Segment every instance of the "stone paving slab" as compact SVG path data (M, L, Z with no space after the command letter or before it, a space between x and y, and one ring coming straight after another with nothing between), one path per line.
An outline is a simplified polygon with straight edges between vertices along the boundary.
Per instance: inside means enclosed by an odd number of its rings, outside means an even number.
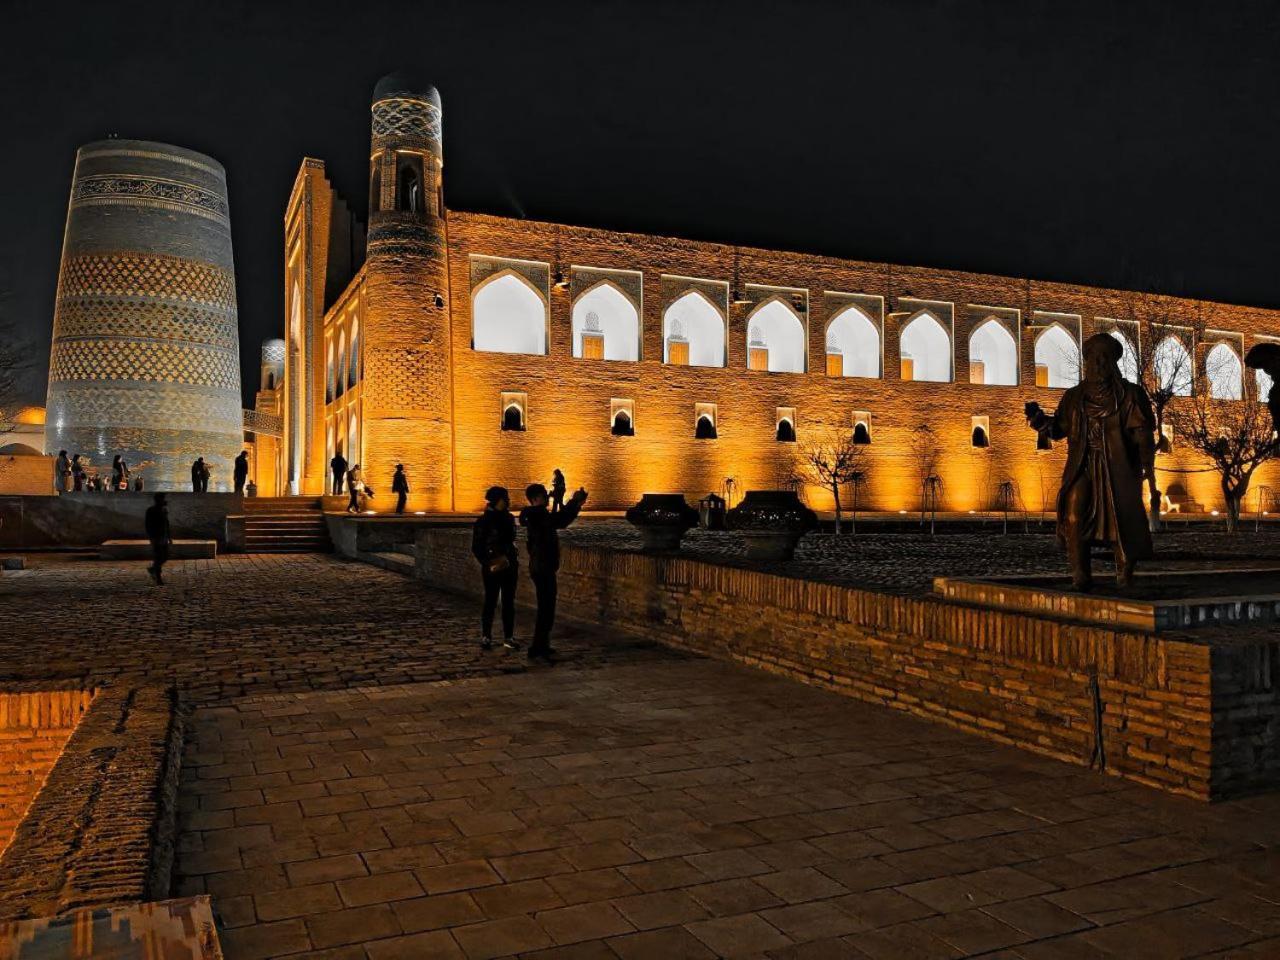
M586 671L551 669L520 675L248 698L199 710L192 721L181 790L176 894L212 894L228 958L543 957L1097 957L1275 956L1280 949L1280 796L1204 807L723 662L656 659Z

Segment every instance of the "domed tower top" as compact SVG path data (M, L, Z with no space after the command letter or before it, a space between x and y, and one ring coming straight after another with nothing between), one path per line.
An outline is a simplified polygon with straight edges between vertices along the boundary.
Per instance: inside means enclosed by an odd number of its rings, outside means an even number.
M441 99L437 90L429 84L420 84L400 73L393 73L382 78L375 86L371 100L373 150L388 147L392 149L425 149L437 157L441 157L442 117Z

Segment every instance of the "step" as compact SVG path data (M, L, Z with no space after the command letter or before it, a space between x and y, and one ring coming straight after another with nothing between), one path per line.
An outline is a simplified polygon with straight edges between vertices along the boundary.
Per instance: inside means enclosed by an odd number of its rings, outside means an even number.
M392 546L392 551L412 558L416 558L415 548L413 543L397 543Z
M415 568L414 559L403 554L395 552L382 551L371 553L362 553L359 558L373 565L391 571L413 576Z

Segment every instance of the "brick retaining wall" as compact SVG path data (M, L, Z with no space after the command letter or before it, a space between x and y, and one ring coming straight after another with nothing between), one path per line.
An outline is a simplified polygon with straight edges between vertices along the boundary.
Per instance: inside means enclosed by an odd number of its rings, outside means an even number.
M656 556L564 544L559 603L567 615L715 657L739 661L1078 764L1089 764L1095 741L1091 675L1097 672L1107 772L1162 789L1207 800L1280 785L1279 641L1213 645L1187 635L1149 635L973 608L932 598L897 597L674 557ZM436 587L475 595L480 588L467 532L432 529L418 532L418 575ZM531 587L521 575L520 601L531 601Z
M58 915L77 908L164 898L168 892L174 841L174 813L182 730L171 691L160 687L106 688L94 695L0 858L0 921Z

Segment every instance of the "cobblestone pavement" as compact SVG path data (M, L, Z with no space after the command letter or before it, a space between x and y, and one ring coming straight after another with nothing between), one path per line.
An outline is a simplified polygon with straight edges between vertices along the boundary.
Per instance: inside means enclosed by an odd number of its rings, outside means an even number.
M347 960L423 957L703 958L716 956L885 958L983 956L1004 958L1269 957L1280 955L1280 796L1204 807L733 665L701 660L655 661L592 671L543 670L519 676L259 698L197 713L182 774L178 894L212 893L228 960L291 956Z
M1013 532L1004 537L999 521L992 521L984 528L953 532L953 524L940 523L937 536L920 533L878 533L874 524L868 524L856 535L810 534L800 541L794 560L784 563L763 563L744 559L742 538L732 533L691 530L682 542L681 555L718 563L748 566L777 574L901 594L930 593L935 576L984 576L1041 573L1067 573L1065 560L1049 525L1030 524L1031 533ZM1246 565L1258 561L1273 563L1280 561L1280 531L1274 528L1255 533L1250 529L1234 537L1206 527L1166 533L1156 536L1157 559L1141 566L1140 570L1187 568L1205 563ZM634 527L622 520L585 521L565 531L566 540L586 545L608 546L620 550L640 550L640 538ZM1096 575L1109 574L1110 562L1095 561ZM1023 525L1010 523L1010 531L1021 531Z
M364 683L393 684L526 670L523 656L479 652L478 612L474 605L434 592L401 575L324 555L260 555L173 562L166 569L166 587L154 588L145 572L146 562L105 562L82 555L28 555L29 570L0 573L0 680L72 678L101 683L132 675L176 683L192 704L214 703L250 693L344 688ZM558 634L569 667L674 655L653 645L596 633L591 637L567 624Z

